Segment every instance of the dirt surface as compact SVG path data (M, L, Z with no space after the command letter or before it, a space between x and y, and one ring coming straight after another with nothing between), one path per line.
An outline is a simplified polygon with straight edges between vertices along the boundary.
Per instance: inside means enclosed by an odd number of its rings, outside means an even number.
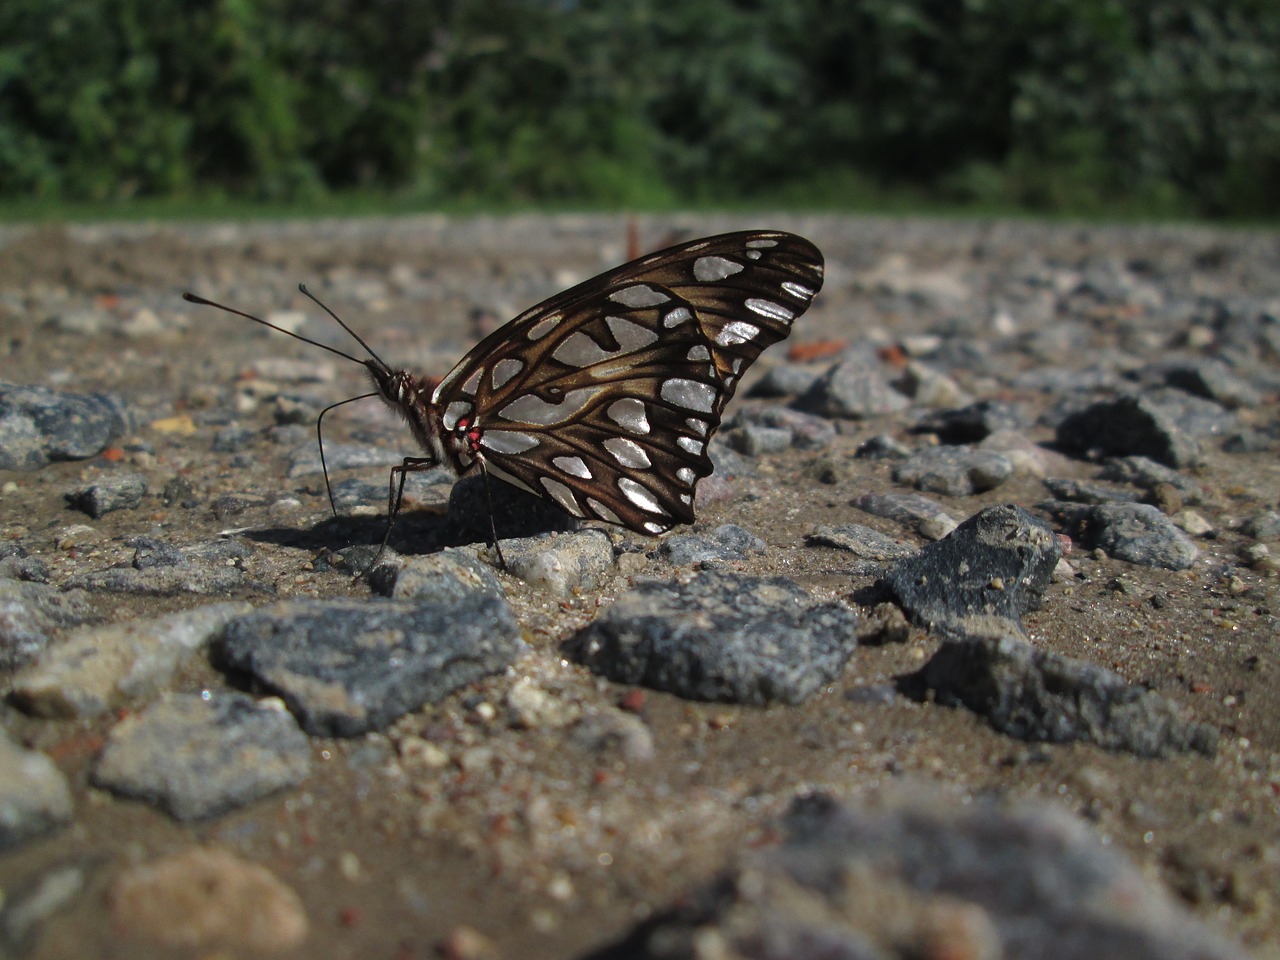
M1026 744L998 733L967 711L896 698L885 704L850 699L846 692L918 669L938 644L919 630L906 643L859 647L843 680L799 707L753 708L697 703L607 683L561 657L560 644L629 585L622 573L597 593L553 599L506 575L502 579L532 651L511 670L359 741L313 741L315 765L307 784L206 823L180 824L144 804L117 799L87 785L95 754L117 717L90 722L35 720L6 707L5 724L17 739L50 753L74 784L73 826L0 856L0 887L10 892L60 863L89 864L89 885L24 947L35 958L139 956L137 944L113 932L106 891L120 869L199 843L221 845L269 868L301 897L311 926L308 941L291 955L319 958L465 956L468 927L509 958L568 958L612 939L716 872L737 849L770 840L773 820L795 796L818 789L854 801L893 780L916 777L963 797L986 792L1047 800L1083 817L1203 917L1263 957L1280 957L1280 708L1275 570L1243 561L1243 518L1278 506L1280 466L1272 449L1215 455L1188 472L1205 490L1199 561L1188 571L1153 570L1078 550L1026 626L1037 646L1104 666L1167 696L1222 732L1218 755L1146 760L1085 745ZM182 544L233 533L252 545L249 599L370 594L367 586L316 561L335 533L377 540L377 516L332 528L321 478L286 476L290 457L309 440L315 409L305 403L294 430L256 361L295 357L331 381L290 384L283 392L333 402L368 389L359 367L234 317L182 303L185 288L257 313L305 309L304 333L349 351L356 348L295 290L303 280L393 365L441 375L494 323L627 257L626 218L561 216L200 226L94 226L0 230L0 381L121 394L139 414L139 429L106 458L0 475L0 535L47 563L52 581L130 561L139 534ZM1085 322L1090 352L1056 358L1062 367L1157 360L1180 342L1212 354L1195 317L1166 309L1174 298L1280 298L1280 235L1268 232L841 218L640 218L640 253L674 239L754 226L790 229L810 237L827 255L827 285L788 341L763 355L757 373L786 358L788 346L836 339L891 348L970 322L976 338ZM804 545L815 524L863 523L918 545L922 538L849 505L859 493L897 490L888 461L853 458L864 439L886 432L917 445L903 430L914 415L844 422L832 449L758 457L755 474L700 511L700 525L741 524L770 546L734 569L793 577L819 598L856 601L876 578L850 575L848 554ZM1080 320L1051 312L1036 319L992 296L1024 270L1073 275L1109 263L1133 280L1132 293ZM507 697L524 677L577 715L624 706L652 734L652 759L582 741L572 724L511 724ZM65 492L119 468L144 473L151 491L140 507L92 519L67 507ZM328 415L325 438L375 440L398 455L414 455L407 432L373 400ZM1033 505L1049 496L1038 479L1023 474L987 494L937 500L959 521L991 503ZM106 622L189 608L210 598L94 595L95 612ZM953 360L936 362L971 396L1016 399L1040 415L1053 399L968 372ZM213 449L214 432L235 422L259 438L234 452ZM186 670L176 689L223 688L227 681L205 663ZM1261 427L1276 421L1274 391L1241 420ZM228 519L214 508L227 494L262 503ZM174 477L190 483L189 508L159 496ZM1061 457L1054 472L1089 479L1097 467ZM671 577L675 571L651 554L641 573ZM382 485L384 467L339 473ZM822 462L837 464L834 484L814 479ZM1053 431L1038 424L1027 435L1047 443ZM1046 361L1027 351L1026 370Z

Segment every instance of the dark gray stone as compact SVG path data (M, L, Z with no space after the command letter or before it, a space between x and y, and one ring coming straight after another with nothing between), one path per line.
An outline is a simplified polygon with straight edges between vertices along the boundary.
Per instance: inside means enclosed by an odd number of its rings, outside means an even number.
M0 730L0 851L7 851L29 839L42 835L69 822L73 813L73 802L66 778L49 757L40 752L25 749Z
M759 578L708 570L686 581L643 581L568 642L569 654L598 673L620 683L639 684L691 699L761 705L775 701L796 705L839 677L856 644L857 615L839 603L817 603L792 580L780 577Z
M430 603L383 600L291 601L273 604L229 623L214 658L224 668L251 676L263 687L281 695L307 732L318 736L353 736L384 728L404 714L509 666L524 648L518 626L506 602L477 591L454 602Z
M1013 636L994 635L944 643L919 672L902 678L900 688L908 695L922 700L931 695L941 704L965 707L985 717L994 728L1018 739L1059 743L1085 741L1107 749L1155 758L1193 750L1210 756L1216 752L1218 733L1213 726L1184 718L1175 704L1157 693L1126 683L1120 676L1094 664L1043 651Z
M1095 403L1061 421L1056 428L1056 441L1062 448L1095 457L1143 455L1172 468L1194 465L1202 456L1205 442L1226 432L1233 422L1232 415L1217 404L1174 389L1156 389L1139 395L1130 394Z
M240 424L230 424L216 431L212 439L211 448L214 452L227 453L239 452L253 445L258 439L256 431Z
M44 387L0 384L0 469L35 470L52 461L84 459L95 455L107 447L112 440L136 428L135 419L122 399L106 394L81 395L63 392Z
M179 694L117 724L94 771L93 783L116 794L150 802L180 820L214 817L304 780L310 771L311 752L309 742L289 713L270 701L261 702L233 690L210 694Z
M767 549L765 542L746 529L732 524L723 524L707 534L695 533L673 535L664 540L658 550L659 554L675 566L687 566L741 561L753 554L764 553Z
M1139 495L1129 490L1108 487L1098 484L1071 478L1044 478L1042 482L1056 498L1065 501L1088 504L1095 504L1125 502L1138 502Z
M459 549L447 549L439 553L379 564L370 574L370 583L375 591L396 600L413 600L420 603L444 604L461 602L472 596L481 595L505 601L505 592L493 571L472 552Z
M1155 507L1147 504L1117 503L1088 506L1057 503L1050 505L1062 519L1067 531L1086 548L1100 548L1113 558L1140 565L1176 570L1189 569L1199 556L1199 550L1187 535Z
M795 401L795 408L827 417L838 418L863 419L901 411L909 405L909 399L894 389L880 372L869 368L865 360L851 359L837 364L820 376L809 389Z
M1021 616L1039 607L1062 550L1056 538L1044 523L1013 504L987 508L966 520L942 541L924 546L916 555L895 563L884 579L912 621L939 636L953 637L1009 631L1022 633Z
M485 477L473 472L455 482L449 496L447 524L450 534L458 540L469 542L490 542L494 527L501 541L531 537L544 533L574 531L580 523L550 499L539 497L494 478L489 479L489 496L485 490Z
M898 560L915 555L918 550L914 545L902 542L873 529L859 524L843 524L839 525L820 525L805 537L807 545L833 547L847 551L862 559L876 561L889 561Z
M593 951L582 960L692 960L713 956L749 960L917 960L924 957L995 958L1002 960L1249 960L1246 950L1212 930L1114 847L1102 844L1092 826L1050 803L1003 804L991 798L964 799L930 785L912 783L879 792L873 805L845 806L821 794L797 799L783 825L784 843L743 851L715 881L680 896L673 906L644 921L620 941Z
M939 540L955 529L956 523L938 503L925 497L915 494L884 493L880 494L864 494L854 498L850 504L870 514L892 520L932 540Z
M825 417L782 406L743 409L733 420L731 427L756 427L772 430L783 430L789 435L788 443L798 449L809 450L823 449L831 445L836 435L835 425Z
M0 579L0 671L15 671L37 659L57 633L83 623L93 615L92 603L84 592L72 589L64 591L44 584Z
M784 452L791 447L793 437L790 430L749 424L744 426L733 428L725 434L726 441L737 451L747 456L757 456Z
M1261 401L1261 393L1219 359L1203 357L1170 361L1157 365L1154 370L1169 386L1176 387L1194 395L1214 401L1229 409L1256 407Z
M137 473L112 473L104 476L90 484L68 492L65 496L68 505L97 519L110 512L125 509L135 509L140 505L148 489L145 477Z
M993 433L1004 430L1021 430L1027 426L1028 422L1015 405L997 400L981 400L960 408L930 412L919 419L912 428L913 433L931 433L937 435L941 443L947 445L961 445L979 442Z
M783 363L768 370L746 394L752 397L777 397L798 395L807 391L822 374L821 370L815 369L812 365Z
M1280 511L1270 510L1256 514L1246 519L1241 528L1243 533L1258 540L1275 540L1280 539Z
M67 581L67 587L91 592L114 593L148 596L175 596L186 594L209 596L244 588L263 589L247 580L243 571L236 567L188 564L170 566L157 566L140 569L119 567L72 576Z
M1177 470L1143 456L1114 457L1106 461L1099 474L1101 479L1130 483L1153 495L1163 484L1177 491L1186 504L1197 504L1203 500L1203 491L1198 483Z
M953 496L966 496L992 489L999 486L1013 475L1013 462L1003 454L963 447L939 446L924 448L894 468L893 477L896 482L912 486L919 490Z
M873 460L888 459L907 459L912 453L912 448L893 437L885 434L881 434L872 437L860 444L855 453L856 458Z

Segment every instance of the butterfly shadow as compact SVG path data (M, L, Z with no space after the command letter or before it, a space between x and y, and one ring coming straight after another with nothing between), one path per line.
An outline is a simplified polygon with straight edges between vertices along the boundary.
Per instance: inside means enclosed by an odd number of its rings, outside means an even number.
M500 539L506 540L577 529L579 522L548 501L499 481L490 481L490 494L485 493L483 476L469 474L455 483L446 506L424 509L408 507L398 512L386 546L405 556L432 554L446 548L492 542L494 530ZM356 545L378 547L387 535L387 516L383 514L329 516L308 528L288 527L259 528L242 534L249 540L317 553L324 551L339 553Z

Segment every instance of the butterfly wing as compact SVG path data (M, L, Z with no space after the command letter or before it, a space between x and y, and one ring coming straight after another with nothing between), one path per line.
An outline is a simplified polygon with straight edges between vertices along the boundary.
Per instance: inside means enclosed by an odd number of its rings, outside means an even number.
M638 532L657 533L692 520L695 483L713 471L705 450L741 374L766 346L786 336L822 283L822 257L811 243L789 234L755 230L686 243L627 264L566 291L525 312L481 342L442 380L432 397L446 434L464 428L492 474L538 495L551 498L573 515L619 523ZM475 460L470 447L455 455L459 469L468 469Z

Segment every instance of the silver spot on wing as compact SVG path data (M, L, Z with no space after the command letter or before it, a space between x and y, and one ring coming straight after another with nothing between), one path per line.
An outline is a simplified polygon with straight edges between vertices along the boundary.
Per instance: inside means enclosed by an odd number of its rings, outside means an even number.
M664 328L671 329L693 318L692 312L686 307L681 306L673 309L666 314L663 319Z
M492 386L495 391L499 390L515 376L523 370L524 366L523 361L513 358L505 358L494 365L491 377Z
M784 322L789 322L794 319L795 313L787 308L771 301L757 298L750 298L745 301L746 307L759 315Z
M578 517L583 517L583 512L570 488L560 482L542 475L540 482L550 496L563 508L571 514Z
M623 476L619 478L617 482L618 487L626 498L636 506L651 513L666 516L670 516L662 507L656 497L650 490L631 478Z
M470 413L474 407L469 401L456 400L451 402L445 410L441 418L442 424L446 430L453 430L456 426L458 421Z
M593 475L581 457L575 456L557 456L551 461L556 467L571 475L586 479L592 479Z
M577 331L562 341L552 354L553 358L567 365L577 367L585 367L614 357L617 352L604 350L596 341L582 331Z
M685 484L693 484L696 478L696 473L691 467L681 467L676 472L677 478Z
M650 329L625 318L610 316L605 318L607 325L623 351L628 352L634 352L650 345L658 340L658 334Z
M680 378L672 378L662 384L660 395L669 402L689 410L711 412L714 408L716 397L716 390L711 384Z
M725 279L744 270L744 265L738 263L719 256L705 256L696 259L693 266L693 273L696 280L703 282L717 281Z
M608 299L628 307L639 308L655 306L670 300L670 296L663 292L645 284L635 284L622 288L609 295Z
M564 394L559 402L549 402L533 394L521 395L498 411L499 416L514 422L532 423L547 426L565 422L575 416L598 395L600 387L589 387L570 391Z
M677 445L682 449L694 455L701 455L706 444L692 438L683 436L677 438Z
M725 346L733 345L749 341L760 333L760 328L744 321L735 320L730 322L723 327L715 339L718 344Z
M606 415L614 422L629 432L638 435L644 435L649 433L651 429L643 402L634 398L624 398L616 401L607 408Z
M563 319L562 315L556 314L544 318L534 325L526 334L528 340L533 341L537 341L552 331Z
M785 281L780 285L784 291L798 298L805 300L811 299L817 293L813 289L792 281Z
M651 466L651 461L643 447L629 439L621 437L611 437L604 440L602 445L614 458L622 466L632 468L646 468Z
M463 384L461 388L461 392L473 396L476 394L483 371L483 367L476 369Z
M482 446L496 453L508 455L513 455L523 453L538 445L539 439L532 435L523 432L492 429L483 431L480 441Z
M599 518L607 522L622 525L622 521L614 511L596 499L588 497L587 504L591 511Z

